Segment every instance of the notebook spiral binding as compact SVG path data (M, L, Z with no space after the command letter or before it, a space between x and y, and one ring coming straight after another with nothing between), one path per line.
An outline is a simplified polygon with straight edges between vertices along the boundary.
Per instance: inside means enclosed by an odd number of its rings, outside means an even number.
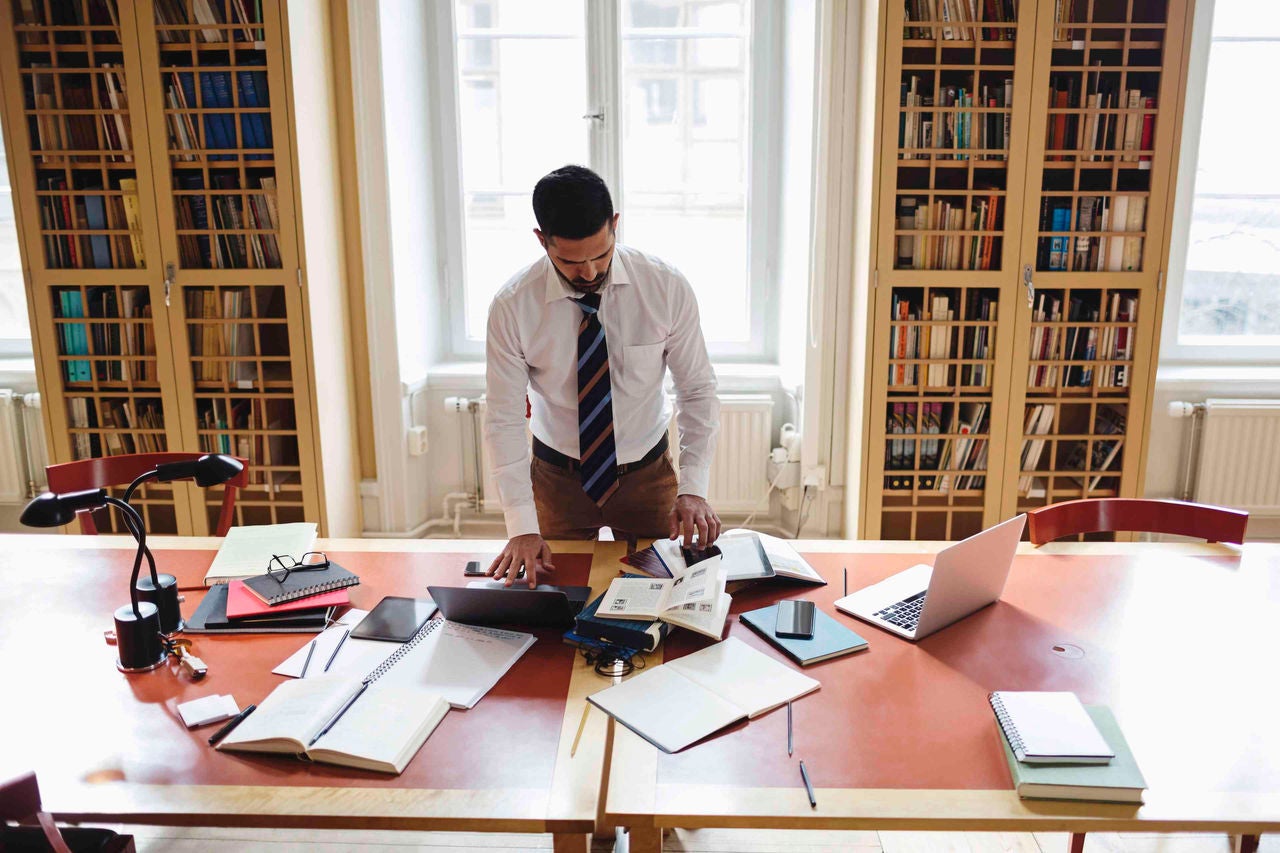
M410 639L406 641L391 655L365 677L364 682L372 682L377 680L394 666L437 628L445 624L444 619L433 619L426 622Z
M325 592L346 588L357 584L351 582L349 578L341 578L311 585L270 597L267 603L274 605L296 600Z
M1025 748L1023 742L1011 717L1005 708L1003 702L999 696L994 692L989 695L989 701L1011 749L1020 761L1025 754Z

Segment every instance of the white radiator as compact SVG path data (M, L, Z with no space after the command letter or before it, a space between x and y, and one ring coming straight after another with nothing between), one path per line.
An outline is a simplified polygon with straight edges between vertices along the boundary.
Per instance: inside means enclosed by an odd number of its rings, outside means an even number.
M47 488L45 473L47 458L40 407L40 394L19 395L8 389L2 389L0 393L0 503L12 504L24 502Z
M767 463L772 442L773 398L767 394L721 395L720 429L712 466L708 500L718 513L751 513L768 488ZM484 476L484 512L502 512L488 462L481 447ZM668 431L673 461L678 469L678 435L674 417Z
M1195 494L1197 502L1244 510L1255 516L1280 517L1280 400L1208 399L1204 405L1204 417Z

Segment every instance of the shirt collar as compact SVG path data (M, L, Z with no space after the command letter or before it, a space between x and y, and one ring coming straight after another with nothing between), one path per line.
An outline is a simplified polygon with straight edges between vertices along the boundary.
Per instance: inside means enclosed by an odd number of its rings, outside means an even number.
M549 257L544 257L546 268L544 303L550 303L561 298L577 298L579 293L565 283ZM616 245L614 256L608 279L601 289L602 292L611 286L631 283L631 278L620 245Z

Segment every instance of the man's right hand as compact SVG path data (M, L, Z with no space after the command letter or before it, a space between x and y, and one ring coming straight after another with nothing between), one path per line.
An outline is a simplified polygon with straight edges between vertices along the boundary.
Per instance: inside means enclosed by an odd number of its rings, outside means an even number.
M505 586L511 586L515 580L521 566L525 567L525 580L531 589L538 583L538 572L553 572L555 568L551 550L540 534L525 534L511 538L505 547L485 573L497 579L505 579Z

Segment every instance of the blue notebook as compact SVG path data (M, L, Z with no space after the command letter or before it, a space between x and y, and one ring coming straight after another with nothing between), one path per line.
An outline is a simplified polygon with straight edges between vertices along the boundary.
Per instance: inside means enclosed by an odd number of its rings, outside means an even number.
M767 607L741 614L740 620L775 646L795 662L803 666L861 650L868 646L868 641L819 609L815 613L815 631L812 639L786 638L776 636L774 632L778 605L774 604Z

